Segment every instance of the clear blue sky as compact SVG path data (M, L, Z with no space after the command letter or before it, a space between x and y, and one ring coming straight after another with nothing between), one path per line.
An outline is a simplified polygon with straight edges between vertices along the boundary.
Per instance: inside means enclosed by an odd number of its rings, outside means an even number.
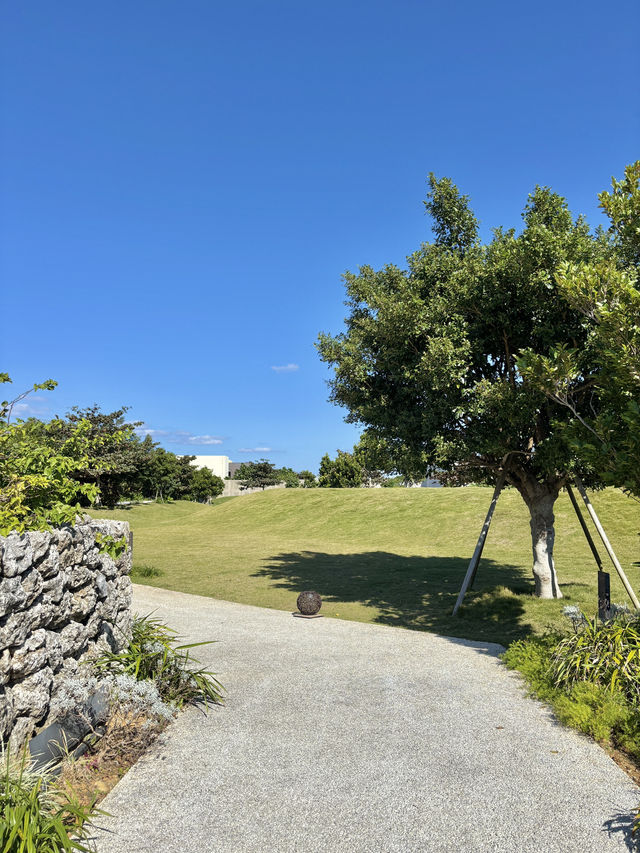
M327 400L326 372L313 347L318 331L339 331L345 313L341 273L362 264L399 263L430 234L422 203L428 171L450 176L470 197L486 238L494 225L519 226L522 207L536 183L550 185L568 198L571 209L599 222L596 195L640 155L640 5L634 0L563 2L351 2L217 2L213 0L7 1L2 7L2 203L1 217L2 309L0 369L11 373L17 391L50 376L60 382L56 392L39 394L28 410L45 417L96 402L107 411L124 405L174 452L223 453L237 461L265 456L279 465L316 469L323 452L351 448L358 433Z

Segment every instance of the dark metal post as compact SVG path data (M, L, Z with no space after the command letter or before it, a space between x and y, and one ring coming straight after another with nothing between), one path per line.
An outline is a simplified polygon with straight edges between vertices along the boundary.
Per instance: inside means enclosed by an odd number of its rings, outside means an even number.
M610 618L611 608L610 585L610 576L608 572L598 571L598 614L601 621L605 621Z

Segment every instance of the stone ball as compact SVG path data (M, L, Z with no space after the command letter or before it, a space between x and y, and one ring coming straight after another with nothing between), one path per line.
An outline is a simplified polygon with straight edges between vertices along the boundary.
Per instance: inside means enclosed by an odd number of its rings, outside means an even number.
M322 602L320 595L316 592L312 591L302 591L297 599L297 605L299 612L305 615L315 615L320 610Z

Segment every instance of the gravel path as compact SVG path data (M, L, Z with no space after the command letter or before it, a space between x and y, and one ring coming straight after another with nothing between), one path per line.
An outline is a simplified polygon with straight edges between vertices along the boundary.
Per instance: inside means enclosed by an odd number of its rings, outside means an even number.
M216 639L220 642L201 650L200 658L218 673L228 692L226 704L205 714L193 709L183 713L102 803L114 817L101 819L99 853L189 853L275 851L372 853L448 851L518 853L590 852L630 850L630 814L640 801L640 791L597 745L557 724L544 706L525 697L519 680L496 659L502 647L444 638L424 633L326 618L302 621L286 613L138 586L133 600L138 613L153 613L191 640Z

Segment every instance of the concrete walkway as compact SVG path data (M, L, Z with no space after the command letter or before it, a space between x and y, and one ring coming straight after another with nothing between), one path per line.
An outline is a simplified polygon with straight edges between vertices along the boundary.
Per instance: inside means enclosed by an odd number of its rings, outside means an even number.
M583 853L633 849L630 839L631 811L640 803L640 792L598 746L557 724L542 705L525 697L519 681L496 659L501 647L453 640L418 632L330 619L302 620L285 613L137 586L134 605L139 613L152 612L191 640L216 639L220 642L201 650L200 658L216 671L229 692L226 704L205 715L193 709L181 715L150 752L125 777L102 804L114 817L100 820L99 853L189 853L275 851L372 853L449 851L523 853Z

